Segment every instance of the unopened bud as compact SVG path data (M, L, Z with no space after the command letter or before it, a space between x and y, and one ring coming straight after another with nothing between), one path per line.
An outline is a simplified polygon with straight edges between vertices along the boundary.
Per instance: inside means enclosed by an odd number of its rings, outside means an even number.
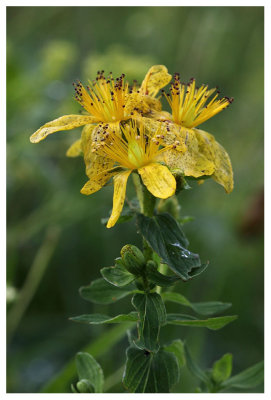
M85 379L83 379L79 381L76 386L79 393L95 393L93 385L91 384L89 380Z
M145 259L143 254L136 246L132 245L126 245L122 248L121 253L122 260L124 265L128 271L135 275L139 275L144 267L145 265Z

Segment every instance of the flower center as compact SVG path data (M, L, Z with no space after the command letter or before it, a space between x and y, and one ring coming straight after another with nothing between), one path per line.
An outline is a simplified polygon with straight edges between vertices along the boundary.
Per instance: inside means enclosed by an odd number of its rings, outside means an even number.
M172 110L172 119L177 124L189 128L193 128L204 122L218 113L227 107L232 103L233 98L224 97L220 99L218 99L219 92L217 88L208 90L208 86L203 85L199 88L196 88L195 83L195 79L192 77L187 85L180 82L179 74L175 74L173 82L170 89L170 94L163 93L167 100ZM215 93L217 94L210 100L210 97Z
M76 93L75 98L87 112L96 118L97 122L102 122L106 123L111 122L118 122L123 121L129 118L129 114L125 109L128 97L129 90L128 83L124 83L124 74L114 80L111 72L107 79L104 75L104 71L98 72L96 80L90 81L86 91L81 82L74 83L75 91Z
M138 168L142 166L146 160L146 155L144 150L137 140L133 140L128 143L128 158L129 162L135 166L135 168Z

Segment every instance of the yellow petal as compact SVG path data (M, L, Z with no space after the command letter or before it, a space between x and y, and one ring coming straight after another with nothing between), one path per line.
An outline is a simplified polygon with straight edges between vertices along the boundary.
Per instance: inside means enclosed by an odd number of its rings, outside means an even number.
M167 167L157 163L152 163L138 169L139 174L140 174L143 182L149 191L156 197L160 198L165 199L171 196L175 193L176 187L176 181L174 177Z
M87 125L82 129L81 141L81 145L84 157L86 175L91 178L93 174L95 175L100 172L112 169L113 165L114 165L114 161L96 154L96 152L92 152L93 149L92 144L95 141L100 141L103 135L104 130L101 126Z
M195 133L193 130L183 128L178 131L173 129L165 135L165 143L170 144L178 139L183 140L186 146L186 151L182 152L173 149L169 150L164 153L164 158L165 162L171 169L180 171L186 176L192 176L196 178L205 175L212 175L215 170L215 166L213 161L209 159L202 153Z
M148 95L155 97L161 88L162 88L170 82L172 76L168 73L168 71L166 67L162 65L156 65L152 67L151 67L145 77L142 83L141 88L140 90L143 94Z
M89 181L84 185L80 192L83 194L88 195L92 194L98 191L107 183L110 178L116 174L117 173L113 170L105 170L99 173L95 174L94 167L92 171L93 173L88 177L90 177Z
M47 123L40 128L29 138L32 143L37 143L44 139L49 135L58 131L74 129L80 126L92 123L94 121L93 117L86 115L66 115L61 117Z
M76 157L82 154L81 141L81 139L78 139L70 146L66 153L66 156L69 157Z
M127 181L129 176L132 170L128 170L117 174L114 178L114 186L113 207L112 212L107 224L107 228L110 228L114 226L118 219L122 211L123 206L125 198Z
M215 166L215 170L212 176L215 181L223 186L226 192L229 193L233 190L234 183L233 178L233 174L231 162L228 154L224 148L218 143L212 135L202 130L194 129L199 145L200 150L207 158L213 162Z

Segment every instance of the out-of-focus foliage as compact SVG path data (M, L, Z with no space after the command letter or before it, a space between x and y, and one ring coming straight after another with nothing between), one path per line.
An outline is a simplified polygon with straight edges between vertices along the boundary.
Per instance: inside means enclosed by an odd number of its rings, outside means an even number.
M188 343L203 366L211 365L214 360L229 352L235 356L234 374L263 359L263 82L263 7L9 7L7 11L7 147L8 253L7 272L9 288L8 312L16 303L18 293L50 229L60 229L59 239L36 292L9 344L8 355L8 392L36 392L80 349L107 329L103 326L82 326L67 320L70 316L87 313L118 314L119 304L94 306L81 300L78 294L78 288L99 277L100 267L110 266L124 244L131 243L141 246L133 222L118 225L108 231L100 222L101 217L107 217L112 202L112 185L89 197L83 196L79 192L86 180L82 159L69 159L65 157L66 148L80 135L80 130L57 133L38 145L29 144L29 136L44 123L65 114L76 113L81 109L73 99L72 82L78 78L84 81L95 78L96 70L112 71L115 76L125 72L128 79L141 81L149 67L156 63L166 65L171 73L178 71L185 82L193 75L199 83L208 83L210 87L220 85L223 95L233 96L235 101L230 108L204 124L203 128L214 135L230 154L235 174L235 188L232 194L226 195L223 190L210 180L199 186L192 182L193 190L182 191L179 196L183 215L195 215L195 220L183 226L192 246L210 265L206 272L188 283L178 285L178 290L192 301L218 300L233 303L231 312L239 315L239 319L220 331L194 331L187 327L162 328L165 342L178 335ZM119 342L111 351L97 359L105 371L105 379L124 363L126 342ZM190 391L196 384L188 373L183 372L181 383L174 391ZM168 305L168 312L182 312L179 304ZM121 310L129 312L130 301L123 298ZM123 391L111 378L110 391ZM135 194L131 186L127 192Z

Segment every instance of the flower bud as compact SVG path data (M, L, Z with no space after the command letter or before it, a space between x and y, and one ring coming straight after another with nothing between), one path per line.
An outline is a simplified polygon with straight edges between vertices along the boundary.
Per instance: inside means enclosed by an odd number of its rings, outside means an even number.
M94 393L94 389L92 384L91 384L89 380L85 379L83 379L79 381L76 386L79 393Z
M128 271L135 275L140 275L141 271L144 267L145 265L145 259L143 254L136 246L132 245L126 245L122 248L121 253L122 260L124 265Z

